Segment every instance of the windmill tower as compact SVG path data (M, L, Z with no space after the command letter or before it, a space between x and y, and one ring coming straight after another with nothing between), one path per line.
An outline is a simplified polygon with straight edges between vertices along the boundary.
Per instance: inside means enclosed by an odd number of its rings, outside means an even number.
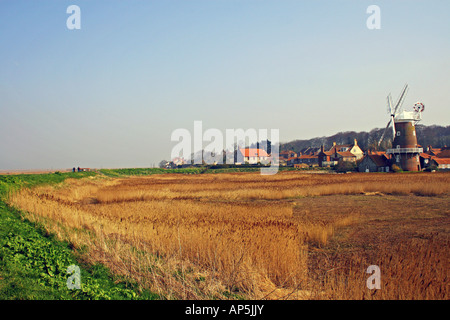
M405 85L394 108L392 105L392 99L390 93L388 96L388 111L390 114L390 119L379 141L379 146L392 122L393 138L392 149L388 149L386 153L392 156L393 164L395 164L405 171L421 171L419 156L423 151L423 149L418 147L415 126L417 122L421 120L421 114L424 110L424 105L420 102L415 103L413 111L400 110L408 89L408 85Z

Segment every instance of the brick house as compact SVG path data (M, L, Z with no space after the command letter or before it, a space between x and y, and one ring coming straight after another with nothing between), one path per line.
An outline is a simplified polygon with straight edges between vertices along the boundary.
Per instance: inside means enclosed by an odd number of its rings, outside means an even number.
M337 165L340 161L344 161L356 163L356 161L361 159L364 157L364 153L357 143L355 138L353 144L348 144L338 145L334 142L332 147L326 152L323 145L318 155L318 165L322 167L327 167Z
M433 148L432 146L428 146L425 152L421 153L419 156L421 168L426 168L430 166L434 166L440 169L450 169L450 148L446 147L442 148Z
M358 165L358 172L390 172L390 167L391 161L388 156L385 152L368 152L362 159Z
M239 148L238 162L236 164L242 163L255 164L262 163L266 163L268 162L270 157L264 149L252 148Z

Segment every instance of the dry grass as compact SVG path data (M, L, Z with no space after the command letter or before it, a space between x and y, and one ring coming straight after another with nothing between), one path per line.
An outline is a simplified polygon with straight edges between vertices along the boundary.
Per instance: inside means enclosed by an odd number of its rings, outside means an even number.
M270 176L248 173L242 174L166 175L121 179L94 178L68 181L57 188L43 187L22 191L11 196L10 202L30 213L30 218L43 222L50 231L69 241L79 250L84 249L84 258L90 262L103 262L116 273L132 278L143 287L159 293L170 299L196 299L225 298L237 295L252 299L305 298L361 299L376 298L448 298L447 285L448 253L441 248L448 243L448 198L450 191L449 174L350 174L344 175L302 174L290 172ZM420 207L420 199L430 199L439 204L437 210L429 219L443 219L440 224L422 231L435 234L429 241L418 242L410 234L404 235L402 230L391 230L386 226L403 225L405 221L412 222L408 230L419 230L421 221L409 221L418 213L402 209L406 205L397 199L411 198L418 203L409 208ZM365 268L372 263L382 265L384 288L374 293L365 288ZM400 234L395 245L385 242L385 234ZM420 277L408 274L408 270L422 270ZM381 230L375 220L385 223L387 230ZM430 265L416 265L425 258L430 260ZM388 200L389 207L377 203L378 199ZM394 205L399 212L389 215ZM375 230L376 240L368 230ZM407 255L414 247L414 255ZM407 284L412 278L414 285Z

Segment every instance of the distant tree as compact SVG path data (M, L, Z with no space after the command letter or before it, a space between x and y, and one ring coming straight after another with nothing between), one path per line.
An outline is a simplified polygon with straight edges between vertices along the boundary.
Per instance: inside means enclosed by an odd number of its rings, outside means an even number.
M170 161L164 160L163 160L159 162L159 168L165 168L169 162Z
M327 150L332 146L333 142L340 144L349 144L353 143L353 139L357 139L358 145L364 150L370 149L373 150L376 148L380 151L392 148L392 142L393 138L392 134L392 130L388 130L380 146L378 146L378 142L386 128L376 128L366 132L353 132L355 131L341 132L328 137L320 137L304 140L296 140L280 144L280 151L290 150L299 151L309 147L319 147L324 145ZM440 126L434 125L428 126L417 124L416 129L418 144L424 147L431 145L437 148L446 146L450 146L450 126Z
M356 164L352 162L348 161L340 161L334 168L336 172L349 172L356 171Z

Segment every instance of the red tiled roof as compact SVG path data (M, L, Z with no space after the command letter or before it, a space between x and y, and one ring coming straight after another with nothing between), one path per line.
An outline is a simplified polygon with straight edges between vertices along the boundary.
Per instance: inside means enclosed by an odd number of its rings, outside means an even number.
M366 156L370 157L377 166L386 166L390 163L388 163L388 159L385 154L381 155L375 154L369 154Z
M444 150L443 150L436 155L436 157L441 158L450 158L450 150L446 149Z
M420 153L420 156L426 159L428 159L432 157L433 157L433 156L427 153Z
M328 156L330 156L334 154L334 152L328 151L320 151L319 154L324 154Z
M368 154L383 155L387 153L384 151L369 151Z
M357 156L352 153L348 151L344 151L342 152L338 152L336 153L344 157L355 157Z
M441 165L442 164L450 164L450 158L443 158L433 157L432 160L434 160L437 164Z
M246 148L244 149L239 149L241 153L244 157L268 157L269 155L267 153L264 149L250 148Z
M335 145L331 147L328 151L334 153L337 151L338 152L340 152L336 150L338 150L345 147L346 148L350 149L355 145L349 144L345 145Z
M318 158L318 156L305 154L306 155L302 155L298 158L303 159L313 159Z

